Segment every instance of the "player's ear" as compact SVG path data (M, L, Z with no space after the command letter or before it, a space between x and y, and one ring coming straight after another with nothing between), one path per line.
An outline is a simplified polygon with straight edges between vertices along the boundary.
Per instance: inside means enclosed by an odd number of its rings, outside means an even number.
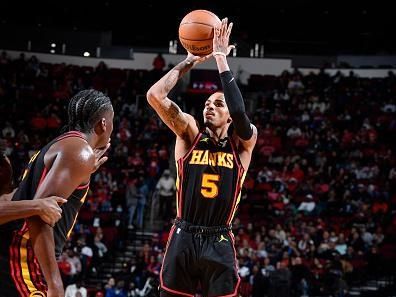
M95 132L98 134L102 134L105 130L106 132L107 124L106 119L103 117L95 126Z

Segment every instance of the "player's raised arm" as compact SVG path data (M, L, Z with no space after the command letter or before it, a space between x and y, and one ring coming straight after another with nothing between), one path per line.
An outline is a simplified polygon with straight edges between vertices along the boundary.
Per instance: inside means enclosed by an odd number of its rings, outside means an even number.
M213 42L213 54L215 58L222 83L225 100L228 107L235 131L234 133L238 139L238 146L241 160L246 170L251 158L251 154L257 139L257 129L251 122L246 113L244 101L240 90L228 65L227 58L230 48L229 43L229 39L232 29L233 23L228 24L228 19L224 18L221 24L215 28L215 32Z
M185 139L193 139L199 131L194 118L180 109L178 105L167 97L169 93L176 84L179 79L196 64L202 62L210 56L202 57L195 56L189 53L186 59L178 64L168 72L147 91L147 98L148 102L167 126L179 137Z

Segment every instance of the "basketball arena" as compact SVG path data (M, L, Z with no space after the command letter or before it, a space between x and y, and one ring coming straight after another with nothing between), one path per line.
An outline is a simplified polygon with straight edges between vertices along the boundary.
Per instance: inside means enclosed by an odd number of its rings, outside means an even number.
M173 296L308 297L396 297L396 44L394 36L395 18L390 4L377 2L259 1L147 1L124 3L109 0L43 3L3 3L0 13L0 92L1 188L7 188L0 199L2 215L7 222L0 225L0 297L18 296L115 297ZM52 204L42 205L53 211L30 210L21 203L13 215L13 203L43 199ZM58 162L66 152L79 156L57 166ZM5 167L12 168L11 187L6 186ZM52 195L66 198L66 202L51 202ZM50 178L69 167L54 183ZM45 249L44 232L52 245ZM53 160L50 152L59 149ZM57 218L49 225L50 214Z

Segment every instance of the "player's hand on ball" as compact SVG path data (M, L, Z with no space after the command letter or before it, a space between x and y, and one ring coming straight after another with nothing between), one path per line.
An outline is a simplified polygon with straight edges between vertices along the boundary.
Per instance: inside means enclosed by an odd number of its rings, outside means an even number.
M193 53L188 52L188 54L186 60L187 64L191 64L192 67L207 60L212 57L212 53L205 56L198 56L191 54Z

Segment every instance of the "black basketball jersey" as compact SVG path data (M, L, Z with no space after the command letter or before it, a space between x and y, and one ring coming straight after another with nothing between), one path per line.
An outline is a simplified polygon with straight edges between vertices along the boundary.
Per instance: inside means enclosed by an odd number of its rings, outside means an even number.
M22 179L17 190L11 200L25 200L32 199L41 183L44 179L48 171L44 163L44 157L46 153L53 144L63 139L70 137L79 137L85 139L81 133L76 131L70 131L60 136L49 143L34 155L31 158L28 165L23 174ZM84 201L88 191L89 184L85 185L82 185L75 189L68 199L67 203L62 205L62 218L55 224L54 229L55 251L57 257L61 254L66 241L72 230L77 218L78 212ZM15 221L14 227L28 232L23 220Z
M197 136L189 152L182 158L177 161L177 178L176 182L177 194L177 217L195 225L206 226L212 226L229 225L232 221L239 202L241 190L245 176L245 172L241 164L238 153L235 149L235 145L230 136L216 143L205 130Z

